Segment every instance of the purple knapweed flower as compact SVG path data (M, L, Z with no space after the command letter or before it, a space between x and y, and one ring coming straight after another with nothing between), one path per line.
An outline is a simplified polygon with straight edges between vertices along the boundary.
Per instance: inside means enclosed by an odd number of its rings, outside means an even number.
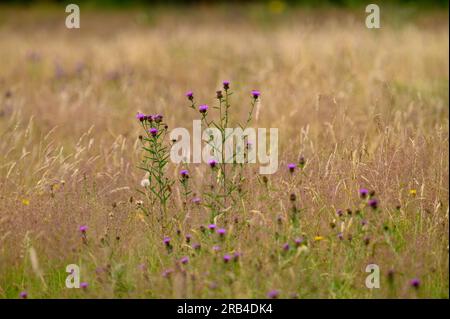
M224 236L226 234L226 230L223 228L221 228L217 230L217 232L220 236Z
M193 236L189 234L188 233L185 237L187 243L189 243L191 241L192 237Z
M185 256L181 258L180 261L182 264L187 264L189 262L189 258L186 256Z
M294 163L289 163L287 166L290 172L293 173L296 167L296 164Z
M192 244L192 248L195 250L199 250L201 248L201 244L197 243L193 243L195 244Z
M223 259L224 263L228 263L231 259L231 256L229 254L225 254L223 257Z
M140 121L144 121L145 115L142 113L138 112L136 115L136 119L138 119Z
M164 237L163 240L164 245L169 246L170 244L171 238L169 237Z
M167 269L163 271L162 276L165 278L171 277L170 276L173 271L172 269Z
M160 114L155 114L157 115L153 115L152 119L157 123L158 123L162 122L163 116Z
M19 297L22 299L27 299L28 297L28 293L26 291L22 291L21 293L20 291Z
M205 105L200 105L199 108L199 112L203 114L207 113L208 107L208 105L204 104Z
M364 199L365 198L368 196L369 192L367 189L363 188L362 187L359 191L359 193L360 197Z
M296 246L300 246L304 241L305 240L301 237L299 237L294 240L294 241L296 245Z
M192 202L195 204L200 204L201 200L200 198L196 197L192 199Z
M259 98L260 96L260 91L256 90L252 90L251 95L252 93L252 96L255 100Z
M217 245L216 245L212 247L213 251L215 251L216 252L221 250L221 247Z
M411 280L410 283L411 286L417 289L418 287L419 289L420 284L420 280L417 278L415 278Z
M223 88L226 90L228 90L230 85L230 81L226 80L224 81L223 82Z
M88 227L89 226L83 225L79 227L79 231L83 234L85 234L87 231Z
M88 287L88 283L86 282L81 282L80 284L80 288L85 289L89 288Z
M188 170L184 169L180 171L180 174L183 179L185 179L189 178L189 174Z
M194 96L192 91L188 91L189 92L186 92L185 96L189 99L187 100L193 101L194 97Z
M210 159L208 163L211 168L215 168L217 164L217 161L214 159Z
M368 205L374 209L377 209L378 207L378 200L373 198L374 199L370 199L368 202Z
M212 224L208 225L208 227L212 232L215 228L216 229L217 226L215 224Z
M339 233L338 234L338 238L341 240L343 240L344 237L342 232L341 232Z
M234 252L233 255L233 259L236 263L238 261L241 256L241 253L238 252Z
M284 251L288 251L290 248L290 247L289 243L284 243L286 244L283 244L282 248Z
M343 210L342 209L338 209L336 212L336 214L340 217L344 216L343 215Z
M278 298L279 294L279 291L277 290L272 290L267 293L267 297L271 299L275 299Z
M219 100L223 98L223 95L221 90L217 90L219 91L216 91L216 98L219 99Z
M158 129L154 128L150 128L152 129L149 129L149 133L154 137L157 136L158 133Z

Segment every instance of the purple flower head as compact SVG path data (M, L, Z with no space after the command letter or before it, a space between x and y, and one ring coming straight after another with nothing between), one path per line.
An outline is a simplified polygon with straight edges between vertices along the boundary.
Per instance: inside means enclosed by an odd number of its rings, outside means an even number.
M279 294L279 291L277 290L272 290L267 293L267 297L271 299L275 299L278 298Z
M183 179L189 178L189 174L188 170L184 169L180 171L180 174Z
M215 168L216 164L217 166L217 161L214 159L210 159L208 163L211 168Z
M193 93L192 91L188 91L185 95L188 99L188 100L193 101L194 97Z
M80 288L85 289L89 288L88 287L88 283L86 282L81 282L80 284Z
M231 256L229 254L225 254L223 257L223 261L226 263L227 263L231 260Z
M171 277L170 276L173 271L172 269L167 269L163 271L162 276L165 278Z
M290 248L290 247L289 243L284 243L286 244L283 244L282 248L284 251L288 251Z
M193 249L198 250L202 247L201 246L199 243L194 243L192 246Z
M154 128L151 128L149 131L149 132L153 137L157 136L158 132L158 129Z
M374 209L377 209L378 207L378 200L373 198L374 199L370 199L368 202L368 205Z
M192 199L192 202L195 204L200 204L201 200L200 198L196 197Z
M163 116L161 114L160 114L153 115L153 122L154 120L157 124L158 123L162 122Z
M188 233L185 237L187 243L189 243L191 241L192 237L193 236L189 234Z
M294 240L294 241L296 245L296 246L300 246L304 241L303 237L299 237Z
M419 289L420 284L420 280L417 278L415 278L411 280L410 283L411 286L417 289L418 287Z
M368 220L364 219L362 220L361 221L361 225L363 226L367 225L367 221Z
M209 226L208 224L208 227L212 232L215 228L216 230L216 225L214 224L210 224Z
M296 164L294 163L289 163L288 166L287 166L290 172L293 173L296 167Z
M223 88L226 90L228 90L230 85L230 81L225 80L224 82L223 80Z
M20 292L19 296L21 297L19 298L26 299L27 299L28 295L29 294L25 291L21 291L23 292Z
M181 258L180 261L182 264L187 264L189 262L189 258L186 256L185 256Z
M171 238L169 237L164 237L163 239L163 243L167 246L171 245L170 244Z
M344 237L342 232L341 232L339 233L338 234L338 238L341 240L343 240Z
M259 98L260 94L260 91L256 90L252 90L251 95L252 93L252 95L255 100Z
M233 255L233 259L236 263L238 261L241 256L241 253L238 252L234 252Z
M199 112L203 114L206 114L208 109L208 105L204 104L205 105L200 105L199 108Z
M215 251L216 252L221 250L221 247L217 245L216 245L212 247L213 251Z
M143 113L138 112L136 115L136 119L140 120L138 121L143 121L145 116Z
M363 188L362 187L359 191L359 193L360 197L364 199L365 198L368 196L369 192L367 189Z
M226 234L226 230L223 228L221 228L217 230L217 232L220 236L224 236Z
M219 100L223 98L223 95L221 90L217 90L219 91L216 91L216 98L219 99Z
M84 225L83 225L79 227L79 231L83 234L85 234L88 228L88 226Z
M336 214L340 217L344 216L343 215L343 210L342 209L338 209L336 212Z

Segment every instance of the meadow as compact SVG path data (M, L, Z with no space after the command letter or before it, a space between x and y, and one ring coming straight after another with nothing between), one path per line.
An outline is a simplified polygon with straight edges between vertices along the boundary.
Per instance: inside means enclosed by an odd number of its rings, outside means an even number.
M81 29L66 30L64 8L0 8L0 298L449 298L449 120L449 46L448 11L431 10L420 12L400 7L382 8L382 29L366 29L364 9L310 8L291 8L279 5L268 8L262 5L111 10L81 10ZM135 114L162 114L162 125L192 129L192 121L203 118L197 106L208 104L208 118L219 118L217 91L230 92L229 120L232 125L245 120L253 102L257 103L250 126L279 129L278 170L272 175L259 175L258 165L228 166L229 193L220 198L222 164L212 168L208 163L175 164L168 161L162 172L169 182L164 207L149 187L142 166L144 141L152 141L151 133ZM66 289L66 265L79 264L82 288ZM380 288L366 288L367 266L371 264L379 265ZM192 90L195 107L187 95ZM230 81L225 91L223 81Z

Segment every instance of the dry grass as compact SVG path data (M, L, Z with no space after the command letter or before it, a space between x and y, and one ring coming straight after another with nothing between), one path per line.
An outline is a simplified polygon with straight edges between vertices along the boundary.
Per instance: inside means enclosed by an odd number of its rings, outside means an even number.
M177 12L159 12L148 16L135 12L82 13L82 29L68 32L56 11L2 11L0 29L0 223L0 298L15 298L25 289L31 298L124 297L264 298L268 290L279 289L283 299L295 294L302 298L356 298L395 297L448 298L448 79L448 13L429 13L403 20L388 19L378 31L365 29L363 14L340 12L291 12L282 17L265 16L259 9L227 12L200 8ZM164 114L169 127L190 127L198 115L188 110L184 92L192 88L198 100L213 105L215 92L224 78L232 81L235 118L243 118L248 111L248 92L255 87L262 91L261 108L255 127L278 127L280 136L280 169L265 186L254 167L248 167L241 203L233 206L216 221L229 230L220 253L212 253L212 246L219 242L216 235L202 234L198 227L209 224L209 212L201 206L192 206L186 217L177 185L174 190L167 219L171 226L162 233L154 218L144 216L136 206L142 173L137 167L141 154L137 137L140 131L133 115L138 111ZM379 212L363 209L369 228L363 229L357 215L338 218L336 209L359 209L358 188L374 189L380 202ZM82 280L90 284L88 290L64 288L66 264L80 264ZM190 165L191 180L198 196L209 187L207 164ZM365 288L365 267L372 262L381 266L381 289ZM301 212L299 229L291 224L289 194L295 193ZM291 178L285 163L296 161L301 154L308 160L304 169ZM221 255L236 251L243 253L239 263L223 264ZM197 253L183 239L188 232L203 248ZM293 248L293 239L302 234L308 241L307 248ZM88 244L83 244L77 227L88 224ZM172 237L174 251L168 254L161 240L165 236ZM421 286L416 290L409 286L411 278L420 278ZM190 263L184 267L178 263L180 256L190 255ZM165 269L174 269L170 280L161 276ZM281 246L289 240L292 250L284 254ZM389 285L388 270L395 270L394 283ZM180 167L170 166L169 173L175 177ZM364 237L370 236L370 244L364 245ZM336 235L343 229L343 241Z

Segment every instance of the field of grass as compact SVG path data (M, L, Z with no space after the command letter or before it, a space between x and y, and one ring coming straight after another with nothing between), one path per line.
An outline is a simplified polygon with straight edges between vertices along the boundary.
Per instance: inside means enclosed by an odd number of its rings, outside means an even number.
M81 11L81 29L66 30L64 8L0 8L0 298L17 298L25 291L28 298L266 298L267 294L281 298L449 298L449 139L449 48L448 11L415 12L397 7L382 9L382 29L366 29L364 10L312 9L252 6L234 7L107 11ZM251 105L253 88L261 92L251 127L279 128L279 169L274 175L259 176L258 165L244 165L236 190L214 210L207 204L209 195L222 191L209 164L167 165L166 176L174 181L162 221L158 202L152 203L152 193L140 185L145 173L139 167L144 154L139 137L143 132L135 113L162 114L169 128L184 127L191 131L192 121L202 116L191 108L185 93L192 89L196 103L210 105L209 117L218 118L216 91L222 89L222 80L230 80L231 124L245 119ZM67 264L79 265L85 288L69 289L65 287ZM368 289L365 284L368 264L378 264L380 271L380 289ZM374 192L379 207L374 209L358 193L363 188ZM181 169L188 168L190 194L185 197L179 175ZM227 231L223 237L207 227L213 223ZM288 162L298 164L293 174L287 168Z

